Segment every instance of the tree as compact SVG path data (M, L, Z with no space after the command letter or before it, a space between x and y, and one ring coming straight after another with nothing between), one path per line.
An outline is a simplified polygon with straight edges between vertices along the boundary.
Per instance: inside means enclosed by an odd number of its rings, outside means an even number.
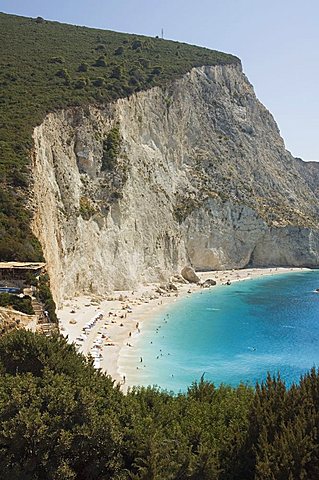
M106 63L105 58L104 56L100 56L96 61L94 64L95 67L106 67Z
M85 63L81 63L78 68L78 72L86 72L88 69L88 65Z
M114 53L115 53L116 56L119 56L123 54L124 52L124 48L120 46L120 47L117 48Z

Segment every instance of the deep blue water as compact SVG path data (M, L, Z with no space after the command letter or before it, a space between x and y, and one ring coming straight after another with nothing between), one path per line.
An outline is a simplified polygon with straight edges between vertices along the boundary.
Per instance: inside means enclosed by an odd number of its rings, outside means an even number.
M182 391L205 372L205 378L217 384L224 383L235 386L242 382L254 385L256 381L264 379L268 371L273 374L279 372L288 385L299 380L300 376L313 366L319 366L319 295L313 291L319 287L319 270L302 273L292 273L264 277L257 279L234 283L229 286L215 287L180 300L166 308L161 314L143 325L142 333L135 343L134 349L126 348L121 356L121 368L126 371L129 382L142 385L157 385L176 392Z

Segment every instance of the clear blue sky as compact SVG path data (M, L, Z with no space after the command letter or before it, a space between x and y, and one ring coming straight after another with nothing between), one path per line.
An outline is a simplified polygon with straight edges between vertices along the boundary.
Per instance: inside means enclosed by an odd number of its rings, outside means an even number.
M235 54L242 59L244 71L254 86L258 97L273 114L278 124L287 147L293 154L307 160L319 160L319 96L317 87L319 74L319 0L122 0L0 0L0 11L32 17L39 16L49 19L69 23L119 31L143 34L152 36L159 35L163 27L165 38L181 41Z

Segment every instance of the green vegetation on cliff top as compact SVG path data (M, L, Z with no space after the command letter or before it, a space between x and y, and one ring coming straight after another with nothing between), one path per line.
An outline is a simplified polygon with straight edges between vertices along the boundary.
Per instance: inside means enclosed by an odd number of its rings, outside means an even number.
M233 56L199 47L160 39L100 30L45 21L41 18L34 19L0 14L0 84L1 88L0 103L0 260L41 260L41 248L29 229L30 216L25 207L30 179L30 158L32 147L32 132L34 127L41 123L46 113L66 107L91 104L103 104L158 85L163 85L187 72L194 66L239 63L239 59Z

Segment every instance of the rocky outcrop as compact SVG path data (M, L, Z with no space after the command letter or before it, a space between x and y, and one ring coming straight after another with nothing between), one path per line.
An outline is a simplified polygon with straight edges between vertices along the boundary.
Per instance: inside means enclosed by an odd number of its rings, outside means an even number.
M176 274L172 276L170 280L171 280L172 283L186 284L190 283L180 274Z
M202 283L202 287L204 288L208 288L212 286L214 286L218 283L215 280L211 279L207 279Z
M157 87L103 107L76 108L49 114L34 133L33 173L34 179L34 214L33 229L43 246L55 300L59 303L64 298L84 292L104 293L109 290L134 288L138 283L166 280L187 264L202 270L243 267L250 265L318 265L318 194L310 169L287 152L273 117L257 100L252 87L238 65L195 68L184 77L163 88Z
M35 332L37 320L34 315L28 315L10 308L0 307L0 336L1 336L16 328L24 328L34 330Z
M189 266L185 266L182 270L181 273L182 277L186 280L191 283L197 283L201 280L200 279L196 274L193 268Z

